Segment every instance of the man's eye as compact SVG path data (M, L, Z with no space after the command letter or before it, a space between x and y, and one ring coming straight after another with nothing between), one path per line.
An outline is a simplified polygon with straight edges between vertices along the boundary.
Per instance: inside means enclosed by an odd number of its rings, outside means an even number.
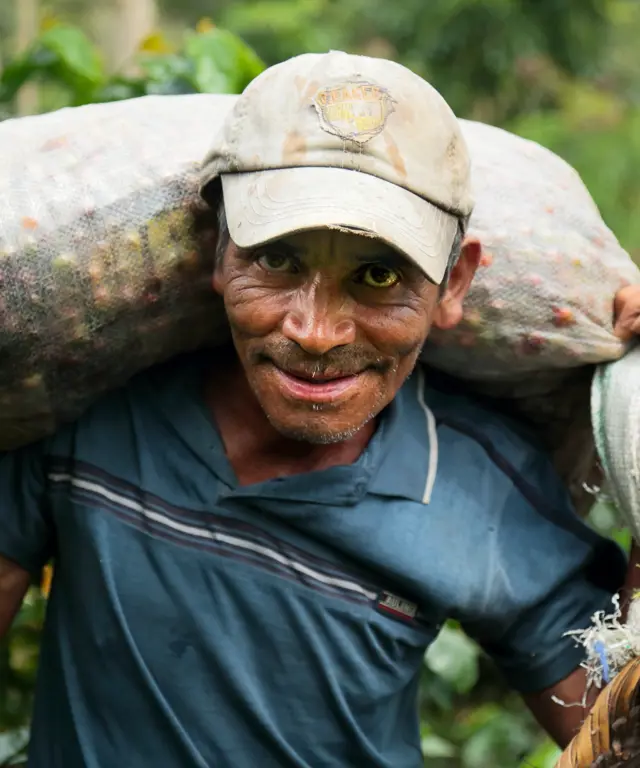
M272 272L278 272L283 273L296 271L295 259L291 256L275 252L263 252L259 256L257 260L260 266L267 271Z
M400 276L397 272L383 265L377 264L373 264L365 266L360 274L360 280L366 285L373 288L391 288L399 282Z

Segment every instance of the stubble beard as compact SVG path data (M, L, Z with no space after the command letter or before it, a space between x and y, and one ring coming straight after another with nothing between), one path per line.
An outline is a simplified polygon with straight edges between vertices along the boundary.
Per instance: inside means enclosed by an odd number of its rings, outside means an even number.
M380 414L386 405L385 390L381 387L376 394L376 398L365 417L355 424L342 428L331 425L331 416L333 409L330 404L317 403L311 404L306 412L300 413L299 418L304 421L297 425L283 424L280 420L273 416L263 407L264 412L271 425L284 437L290 439L315 445L332 445L350 440L361 430ZM348 403L344 407L348 413L349 405Z

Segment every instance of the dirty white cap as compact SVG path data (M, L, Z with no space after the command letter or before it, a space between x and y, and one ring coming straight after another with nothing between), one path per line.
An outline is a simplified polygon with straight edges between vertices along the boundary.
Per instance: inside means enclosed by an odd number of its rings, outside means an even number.
M202 179L203 195L209 183L221 176L229 233L240 248L251 248L300 231L325 228L339 228L375 236L414 260L434 283L441 284L460 219L466 220L473 208L470 186L470 160L458 121L441 95L421 78L396 62L335 52L301 55L266 70L247 87L227 118L214 149L205 160Z

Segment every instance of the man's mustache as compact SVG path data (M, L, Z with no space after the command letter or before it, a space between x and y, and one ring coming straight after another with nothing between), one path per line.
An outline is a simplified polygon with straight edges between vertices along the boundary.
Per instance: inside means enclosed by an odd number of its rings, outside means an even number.
M294 342L283 339L266 343L256 354L258 362L266 359L285 371L298 375L310 378L332 378L343 376L357 375L367 369L382 371L388 370L391 364L389 360L364 345L356 343L345 346L340 346L321 356L313 356L308 354Z

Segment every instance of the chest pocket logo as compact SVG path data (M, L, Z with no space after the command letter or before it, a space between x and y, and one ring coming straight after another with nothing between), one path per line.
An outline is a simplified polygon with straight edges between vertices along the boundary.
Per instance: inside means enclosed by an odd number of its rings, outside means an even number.
M414 603L389 592L384 591L378 598L376 606L378 610L401 620L412 622L418 617L418 606Z

